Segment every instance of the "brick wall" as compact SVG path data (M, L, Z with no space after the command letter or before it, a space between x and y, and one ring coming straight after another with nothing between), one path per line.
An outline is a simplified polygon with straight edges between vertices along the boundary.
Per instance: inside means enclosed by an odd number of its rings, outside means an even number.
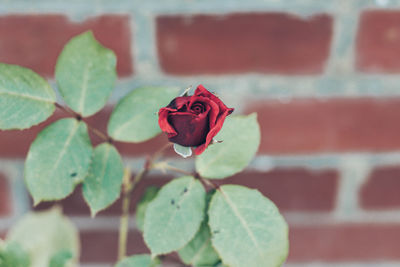
M91 118L93 124L104 130L112 105L129 91L142 85L171 85L183 88L201 83L216 92L239 113L258 112L262 131L262 140L259 152L248 170L225 181L257 188L276 203L290 224L290 252L287 267L368 266L400 266L400 254L398 250L400 233L400 0L343 0L321 1L310 0L272 1L152 0L88 1L74 2L52 0L34 1L0 0L0 61L30 67L54 82L54 61L69 37L91 28L97 39L117 53L119 81L108 108ZM31 201L23 186L23 161L32 140L46 122L29 130L0 132L0 236L24 213L31 208ZM62 202L65 211L81 229L83 266L109 266L116 256L119 202L93 220L78 191ZM143 144L117 144L134 171L143 163L144 156L167 141L161 136ZM147 251L132 222L129 249L130 253ZM131 200L135 203L146 184L164 184L170 177L153 172ZM171 161L189 170L193 165L170 154ZM50 119L54 120L64 115L57 113ZM45 208L49 204L41 204L38 209Z

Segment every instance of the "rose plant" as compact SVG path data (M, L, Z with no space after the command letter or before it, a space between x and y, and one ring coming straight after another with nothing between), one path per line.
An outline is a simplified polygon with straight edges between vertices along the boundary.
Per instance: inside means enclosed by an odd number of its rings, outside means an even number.
M18 129L22 130L47 120L57 107L70 117L55 121L41 131L31 145L25 163L24 177L26 186L36 205L44 201L56 201L68 197L81 183L82 193L93 217L100 211L105 209L122 197L122 211L120 223L119 252L115 267L132 266L157 266L168 259L170 253L177 252L182 263L193 266L273 267L279 266L285 261L288 251L288 226L275 205L258 191L244 186L216 183L214 179L225 179L243 170L255 155L260 141L260 132L256 114L241 116L230 115L234 110L226 106L221 99L200 84L191 96L187 91L178 97L179 89L159 87L135 88L118 102L112 113L105 134L89 124L85 119L103 109L111 93L116 79L116 58L113 52L99 44L90 31L70 39L57 60L55 75L58 90L64 103L57 102L55 92L45 79L28 69L19 66L0 63L0 130ZM0 240L0 267L45 267L77 266L79 259L79 237L76 229L56 206L48 211L34 212L27 215L8 232L5 240ZM149 171L161 171L181 175L159 188L152 186L147 189L137 205L135 218L137 227L142 233L150 254L126 255L130 197L134 194L137 184L147 177ZM145 142L162 132L166 133L170 143L148 157L141 169L135 170L133 176L115 146L116 142ZM163 160L163 153L173 145L176 152L184 157L190 157L192 147L195 153L195 171L180 169ZM102 143L93 148L89 132L101 139Z

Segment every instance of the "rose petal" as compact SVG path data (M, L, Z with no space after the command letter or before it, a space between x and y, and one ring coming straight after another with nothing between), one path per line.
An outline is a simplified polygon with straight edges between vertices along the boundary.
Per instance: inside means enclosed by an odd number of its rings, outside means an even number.
M170 141L179 144L183 146L198 146L206 141L206 135L209 129L207 115L207 113L202 113L198 115L187 113L182 114L178 112L174 114L170 114L169 119L170 122L173 126L178 134L172 137L168 136Z
M195 152L196 155L200 155L206 149L213 139L221 129L223 125L225 118L231 113L230 109L226 109L224 113L220 114L217 119L216 122L215 126L209 130L208 134L207 134L205 143L197 147L194 152Z
M209 125L210 129L213 128L216 122L216 119L219 113L220 113L220 109L218 105L213 101L210 99L206 97L200 96L192 96L192 98L189 104L189 109L191 109L191 107L193 104L198 102L203 103L206 107L206 111L209 112Z
M167 107L179 110L185 107L185 109L187 109L187 105L189 104L191 97L177 97L171 101Z
M223 112L228 109L226 105L216 96L207 90L203 85L199 85L196 89L194 95L195 96L202 96L210 99L216 103L219 107L221 110L221 112ZM233 110L229 113L230 114Z
M176 110L171 108L165 107L164 107L160 109L158 114L159 116L158 122L161 130L164 132L168 133L168 136L176 136L177 134L177 133L173 127L169 124L168 120L168 116L171 111L176 111Z

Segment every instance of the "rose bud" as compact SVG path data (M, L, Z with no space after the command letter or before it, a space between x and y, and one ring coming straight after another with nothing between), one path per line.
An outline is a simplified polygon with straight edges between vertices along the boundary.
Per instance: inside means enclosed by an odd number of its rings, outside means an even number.
M227 108L223 102L216 96L211 93L201 85L199 85L192 96L183 96L174 98L168 106L164 107L159 110L159 125L162 131L167 133L169 141L186 147L196 147L195 154L198 155L204 151L222 127L226 117L233 112L234 108Z

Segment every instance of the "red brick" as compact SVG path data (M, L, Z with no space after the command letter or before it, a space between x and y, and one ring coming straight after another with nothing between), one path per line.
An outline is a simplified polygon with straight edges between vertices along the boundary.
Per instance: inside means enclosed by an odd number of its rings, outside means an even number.
M103 231L97 230L92 230L94 231L83 232L80 234L82 247L81 252L81 263L114 263L117 261L118 247L118 231L104 230ZM142 236L140 232L129 230L128 240L127 255L137 254L144 253L150 253L146 246L143 240ZM118 225L120 220L116 219L115 224Z
M0 17L0 62L19 65L30 68L43 75L49 77L53 76L56 60L63 47L70 38L87 30L92 30L96 38L105 46L113 50L116 54L118 59L117 64L117 71L120 76L127 76L131 75L133 71L131 49L131 39L130 20L128 15L107 15L90 18L85 21L76 23L71 21L63 15L8 15Z
M91 263L89 264L100 263L104 264L109 263L113 264L117 261L118 245L118 231L105 230L103 231L89 231L81 233L81 242L82 246L81 263ZM144 242L141 232L129 230L128 238L127 255L130 255L146 253L150 253ZM176 263L181 262L176 252L163 256L163 262L164 264L168 263L176 265ZM116 220L116 224L120 223Z
M364 72L377 73L400 73L400 11L379 10L370 10L362 13L359 24L359 28L356 40L356 65L357 69Z
M10 215L12 208L12 201L10 189L11 190L9 183L8 182L8 181L4 175L0 173L0 218L3 217Z
M338 182L338 173L333 170L313 171L293 168L295 169L276 169L267 173L253 172L243 172L223 181L223 183L241 184L251 188L258 189L264 195L270 199L283 211L332 211L335 205Z
M161 16L157 18L157 27L158 49L161 67L166 73L181 75L204 74L217 74L251 72L289 74L299 74L322 73L325 62L329 55L332 32L332 18L325 14L313 16L309 18L300 18L292 14L280 13L243 13L224 16L218 15L172 16Z
M360 193L360 204L363 208L375 210L376 209L391 209L400 207L400 195L398 189L400 186L400 167L386 167L379 168L373 171L369 177L367 181L362 187Z
M319 152L317 153L332 152L359 151L394 151L400 149L400 124L396 123L400 118L400 98L381 98L377 99L369 98L353 98L351 99L331 99L327 100L305 99L299 99L284 103L275 100L259 102L249 104L247 112L258 111L258 119L261 125L262 135L260 149L261 153L281 154L304 153Z
M400 225L380 224L350 224L346 225L324 225L302 226L290 226L290 243L289 262L327 261L328 262L359 261L400 260L400 256L398 252L398 241L400 237ZM118 242L118 232L110 230L95 230L81 233L82 254L81 259L81 263L111 263L115 262L117 256ZM128 254L149 253L139 232L133 231L129 231ZM116 220L116 224L120 223Z
M83 215L90 216L90 210L84 199L82 195L81 187L80 186L75 189L73 194L62 200L53 202L44 202L39 204L39 205L33 208L36 210L44 210L56 204L62 207L64 213L69 216L79 215L81 216ZM131 196L130 208L130 212L134 214L137 203L143 194L145 190L148 186L156 186L160 187L169 181L173 176L164 176L166 177L152 175L152 177L148 176L143 179L138 185ZM121 197L116 202L106 209L99 212L97 216L120 216L122 203L121 202ZM33 203L32 199L30 203Z
M347 225L317 225L300 227L296 226L290 227L289 233L290 244L289 261L294 262L322 261L329 262L360 261L358 262L400 260L400 255L398 251L398 247L400 236L400 225L382 224L351 224Z

